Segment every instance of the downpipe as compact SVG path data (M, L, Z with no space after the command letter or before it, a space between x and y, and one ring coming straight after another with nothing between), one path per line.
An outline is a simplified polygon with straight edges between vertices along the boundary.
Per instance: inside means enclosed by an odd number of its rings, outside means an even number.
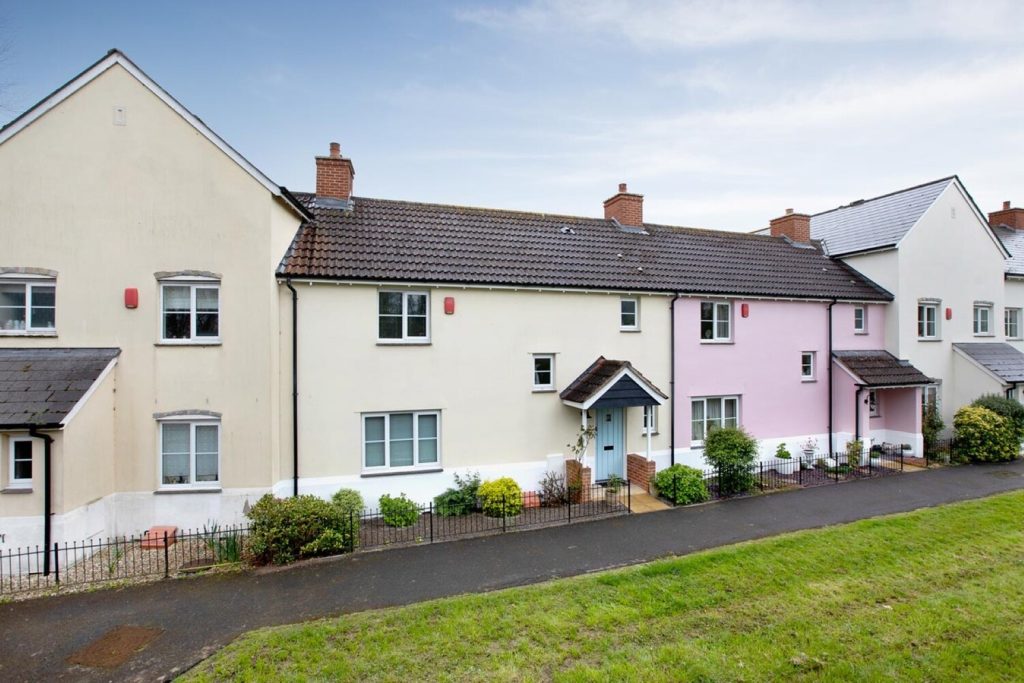
M297 304L298 300L297 291L292 284L291 278L284 282L291 293L292 307L292 416L293 423L292 434L293 462L293 497L299 497L299 448L298 425L298 360L297 339L298 335L297 320Z
M43 440L44 444L44 459L43 463L44 481L44 494L43 498L44 514L43 572L45 577L50 575L50 556L52 536L52 478L51 467L53 438L47 434L40 433L36 427L29 427L29 433L31 437Z

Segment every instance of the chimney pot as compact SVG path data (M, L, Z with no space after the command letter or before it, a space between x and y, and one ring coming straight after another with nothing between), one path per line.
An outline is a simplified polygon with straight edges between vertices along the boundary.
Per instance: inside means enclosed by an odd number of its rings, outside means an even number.
M618 193L604 201L604 212L606 220L616 220L622 225L634 227L643 227L643 195L628 193L626 183L619 183L618 188Z
M785 215L791 215L794 213L794 209L792 208L788 208L786 209L785 210Z
M330 142L330 158L340 158L341 156L340 148L340 144L336 142Z
M1011 207L1011 201L1007 200L1003 202L1003 210L1009 210Z
M621 193L626 193L627 191L627 183L619 183L618 187L618 191Z

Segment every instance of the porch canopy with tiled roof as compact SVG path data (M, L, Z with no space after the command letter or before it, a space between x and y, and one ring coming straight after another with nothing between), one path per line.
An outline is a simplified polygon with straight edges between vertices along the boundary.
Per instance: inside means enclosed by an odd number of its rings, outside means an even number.
M68 421L80 404L86 400L92 389L113 365L120 353L118 348L0 348L0 428L60 428Z
M833 358L855 378L859 386L874 389L921 386L934 383L931 379L908 362L897 358L887 351L881 350L839 350L833 352Z
M632 407L658 405L663 404L668 397L631 365L628 361L610 360L601 356L567 387L560 393L560 397L566 405L584 410L591 408Z

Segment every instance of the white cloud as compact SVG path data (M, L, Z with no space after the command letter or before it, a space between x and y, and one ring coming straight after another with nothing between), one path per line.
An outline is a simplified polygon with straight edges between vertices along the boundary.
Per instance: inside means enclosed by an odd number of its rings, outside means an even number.
M455 16L461 20L496 29L538 32L582 32L624 38L641 47L700 47L734 45L757 42L866 42L938 38L962 41L1019 41L1019 27L1024 17L1024 3L1007 0L989 0L975 3L908 0L897 2L820 3L803 0L724 0L717 2L690 0L536 0L514 8L473 7L459 10Z

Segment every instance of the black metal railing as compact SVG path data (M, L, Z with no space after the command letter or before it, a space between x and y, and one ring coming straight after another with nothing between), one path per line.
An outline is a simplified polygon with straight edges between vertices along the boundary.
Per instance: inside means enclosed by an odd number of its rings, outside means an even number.
M713 500L754 494L768 491L826 485L854 479L872 478L904 472L906 458L904 448L900 445L878 445L860 452L840 452L829 454L800 455L787 459L774 459L758 461L749 466L701 470L709 499ZM679 500L678 490L657 492L670 502ZM674 478L671 485L678 486L680 479Z
M171 577L243 561L247 556L250 528L241 526L207 528L154 536L138 535L55 544L47 550L40 546L0 551L0 596L29 592L40 592L97 583ZM380 510L364 510L360 513L350 513L349 528L359 528L350 550L365 550L407 544L431 543L461 538L494 534L529 528L569 524L584 520L631 513L631 497L629 480L617 483L568 488L564 496L548 500L534 492L526 492L490 507L487 515L479 504L459 515L437 509L433 502L425 506L415 506L415 518L403 520L403 527L389 524ZM43 573L46 559L50 561L49 573Z
M143 534L54 544L47 550L40 546L0 551L0 595L104 582L114 582L150 577L168 577L214 566L240 562L245 554L248 529L240 526L221 527L216 525L200 530L190 530L153 536ZM48 574L45 565L47 558L50 562Z
M924 459L927 466L947 464L958 464L964 462L965 460L960 451L959 444L955 438L947 438L945 439L939 439L925 444L924 453Z

